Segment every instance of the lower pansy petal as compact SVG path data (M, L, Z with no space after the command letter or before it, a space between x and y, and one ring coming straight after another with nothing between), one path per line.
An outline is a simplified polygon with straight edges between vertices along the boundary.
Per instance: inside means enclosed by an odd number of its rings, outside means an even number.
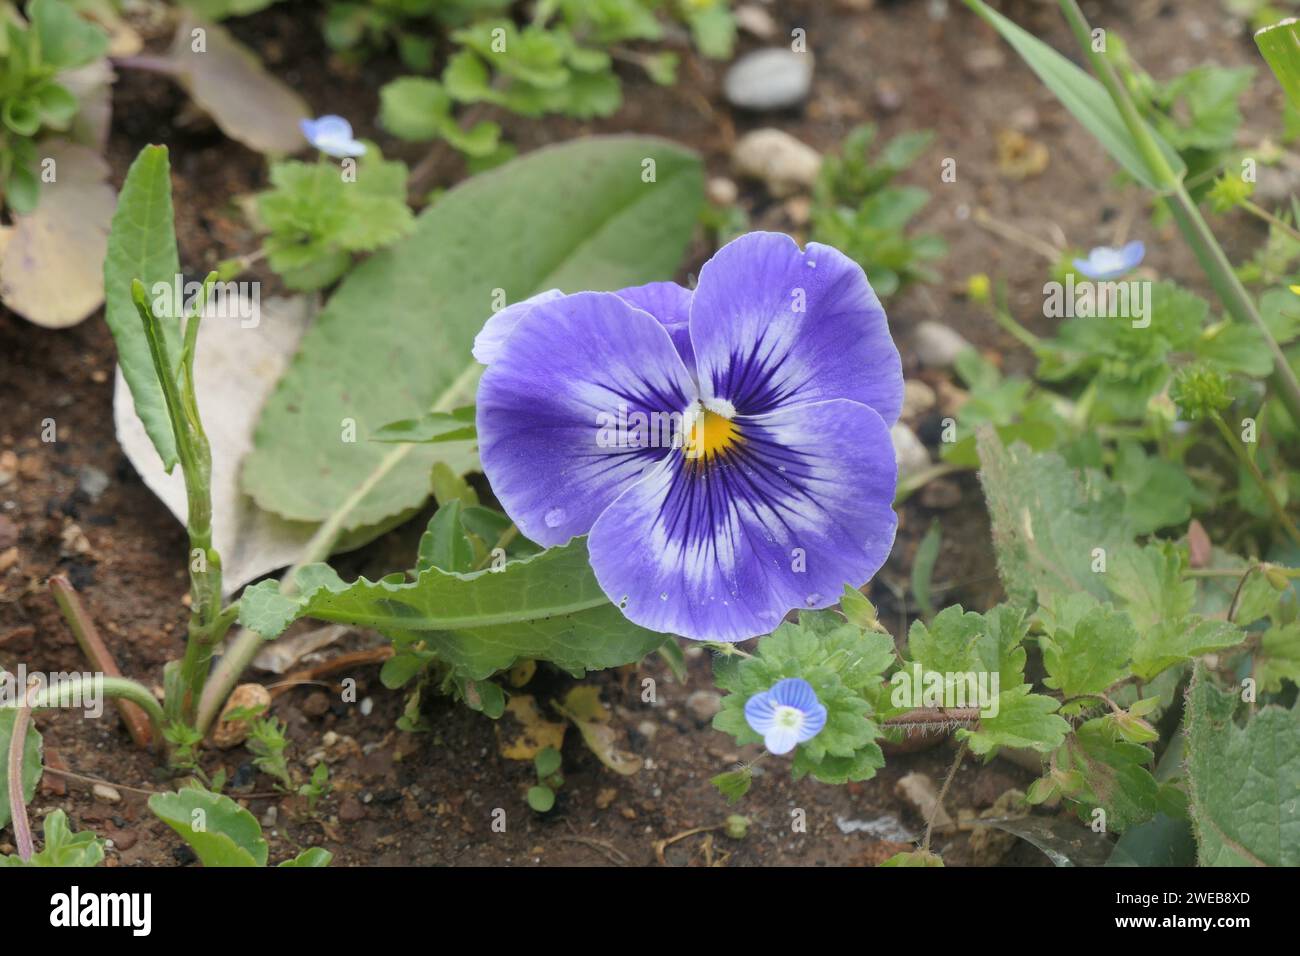
M477 428L482 466L498 499L525 536L547 547L588 532L598 515L622 492L668 455L684 411L694 398L694 383L673 346L667 331L653 318L612 293L581 293L535 304L504 341L480 382L477 405Z
M668 330L675 346L688 368L694 368L694 353L691 345L689 329L689 318L692 294L688 289L674 282L664 281L618 290L616 294L631 304L651 314Z
M757 232L740 237L722 248L703 266L692 298L690 327L700 387L705 396L726 400L741 414L763 414L784 406L838 399L853 400L873 407L888 424L895 422L901 408L903 383L900 357L890 335L885 313L861 266L836 249L812 242L803 250L785 234Z
M882 566L892 547L897 521L892 505L898 475L887 425L871 407L842 400L793 407L755 418L736 418L735 440L717 456L693 461L677 451L616 499L594 524L588 544L593 569L603 589L631 620L648 628L703 640L733 642L769 633L792 608L823 608L836 602L845 585L860 586Z

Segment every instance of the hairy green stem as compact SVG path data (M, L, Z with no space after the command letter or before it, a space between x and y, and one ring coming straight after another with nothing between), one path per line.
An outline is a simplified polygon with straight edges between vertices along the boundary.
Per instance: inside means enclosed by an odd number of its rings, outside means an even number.
M24 863L30 861L34 851L34 846L23 791L23 760L28 726L31 716L31 710L23 688L24 701L18 705L12 727L7 756L8 794L11 818L19 857Z

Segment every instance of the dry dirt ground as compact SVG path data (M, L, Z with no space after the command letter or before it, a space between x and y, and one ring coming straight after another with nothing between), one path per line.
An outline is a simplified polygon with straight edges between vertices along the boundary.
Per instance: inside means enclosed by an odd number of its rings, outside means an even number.
M515 864L655 864L657 842L703 827L666 847L669 865L866 865L907 847L866 832L843 833L837 821L886 821L915 834L924 823L894 787L911 770L942 780L956 747L950 742L892 760L872 782L837 788L792 779L781 761L769 759L748 798L732 810L707 781L746 755L690 712L687 695L711 688L708 656L694 649L685 683L676 682L657 656L639 667L595 676L625 747L646 760L642 772L625 778L607 771L571 732L563 750L565 784L553 813L535 816L524 802L533 767L500 757L494 722L442 698L426 702L427 734L396 730L404 696L383 689L375 665L350 672L369 708L339 704L331 689L308 685L278 695L273 713L288 724L293 767L324 750L335 787L313 816L274 792L244 750L204 752L206 770L227 769L233 793L262 818L275 805L277 821L268 828L273 863L308 845L325 845L342 865ZM763 117L736 115L720 96L722 66L688 57L678 87L659 89L629 69L623 110L602 123L503 121L520 150L595 132L633 131L667 136L700 150L712 175L729 175L729 146L745 130L773 124L826 151L858 122L877 121L886 134L931 127L938 136L930 153L903 178L934 193L920 224L949 241L941 285L911 289L891 303L890 316L909 376L918 372L907 338L916 322L932 317L958 329L1008 368L1027 368L1029 357L959 293L967 275L981 271L1009 282L1013 307L1033 328L1046 261L972 222L975 208L1046 239L1061 234L1082 248L1126 234L1146 239L1154 266L1193 281L1195 268L1172 231L1153 232L1135 192L1112 188L1113 165L992 33L953 2L947 19L935 20L924 0L869 4L839 0L787 0L769 7L782 30L801 25L817 58L813 97L802 111ZM140 481L115 441L111 415L114 348L101 314L68 331L45 331L0 311L0 451L17 455L17 474L0 488L0 554L16 547L16 560L0 574L0 664L44 670L81 670L85 665L44 584L54 572L70 576L126 673L157 684L164 662L181 654L186 614L183 530ZM189 115L182 92L152 76L124 73L116 88L111 160L118 184L139 147L154 141L171 145L182 261L193 275L257 245L233 201L265 184L264 162ZM134 750L118 722L57 713L38 716L50 762L76 776L47 774L32 811L67 810L75 829L91 828L112 841L108 866L190 864L193 855L144 807L148 792L168 786L155 762ZM422 151L392 141L374 126L380 85L401 69L380 58L357 70L332 62L302 4L286 5L234 24L234 30L319 111L343 113L391 154L416 162ZM903 510L899 546L871 593L897 635L908 615L899 601L920 535L938 517L945 539L934 577L941 600L984 608L999 598L978 486L970 477L957 481L958 500L938 509L913 499ZM1257 62L1247 34L1229 22L1216 0L1084 4L1094 21L1121 32L1140 61L1162 77L1209 59L1227 65ZM953 782L948 809L980 811L1033 777L1012 763L966 761ZM1050 150L1046 170L1023 181L1008 180L996 170L996 135L1015 128ZM405 565L423 521L418 519L341 562L344 572L382 573ZM950 865L977 861L1041 865L1046 859L1023 844L976 852L961 832L935 837ZM1051 4L1005 3L1004 10L1061 49L1071 49L1069 34ZM755 226L799 232L789 208L745 183L740 197ZM1268 82L1254 84L1246 124L1260 134L1277 127L1279 103ZM715 828L733 811L752 819L747 838L733 841ZM572 681L543 671L527 690L544 701ZM87 465L112 479L97 499L78 489ZM91 797L92 780L110 781L123 798L113 805ZM685 281L711 251L699 241L678 278ZM39 441L40 422L51 416L59 422L57 443ZM647 675L659 684L656 705L642 704L639 689ZM462 175L450 157L436 168L442 185ZM957 182L940 183L942 158L957 159ZM342 649L378 646L374 635L353 635ZM507 811L504 834L490 827L495 808ZM805 811L806 833L791 827L796 808ZM275 277L263 273L266 294L276 293Z

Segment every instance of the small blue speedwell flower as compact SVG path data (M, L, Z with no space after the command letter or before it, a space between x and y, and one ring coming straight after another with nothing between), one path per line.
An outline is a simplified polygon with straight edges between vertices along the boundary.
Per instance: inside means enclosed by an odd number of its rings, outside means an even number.
M1104 246L1093 248L1086 259L1073 258L1074 268L1090 279L1100 281L1112 280L1121 276L1135 268L1142 262L1145 252L1144 243L1135 240L1118 249Z
M771 632L790 608L827 608L845 588L868 581L887 559L895 536L896 463L889 432L903 402L901 364L882 308L861 267L833 248L812 242L804 251L785 234L751 233L724 246L702 267L695 292L667 281L608 293L544 293L492 315L475 342L474 355L488 366L478 391L477 426L482 466L497 497L523 534L548 548L585 533L593 573L606 594L633 623L699 640L734 642ZM639 419L625 440L607 441L608 422ZM672 441L662 441L645 422L672 422Z
M787 678L779 681L767 691L756 694L747 701L744 710L746 721L753 730L764 737L765 746L773 754L786 754L798 744L809 741L819 733L826 723L827 711L808 682L799 678Z
M366 152L365 144L355 139L350 123L345 119L336 115L327 115L314 119L300 119L300 128L304 136L312 146L329 156L337 158L358 157Z

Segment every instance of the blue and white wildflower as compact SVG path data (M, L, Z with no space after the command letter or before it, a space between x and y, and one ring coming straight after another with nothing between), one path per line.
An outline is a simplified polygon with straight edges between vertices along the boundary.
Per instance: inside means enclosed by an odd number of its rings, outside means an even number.
M1074 268L1088 278L1097 281L1105 281L1115 279L1136 268L1142 262L1145 252L1144 244L1140 241L1135 240L1119 248L1101 246L1093 248L1086 259L1073 258Z
M358 157L366 152L365 144L355 139L350 123L345 119L336 115L326 115L315 119L304 119L300 121L300 128L304 136L312 146L329 156L337 158Z
M756 694L747 701L744 710L746 721L753 730L764 737L766 747L772 754L786 754L798 744L809 741L819 733L826 724L827 710L818 699L811 685L801 678L788 678L779 681L767 691Z

